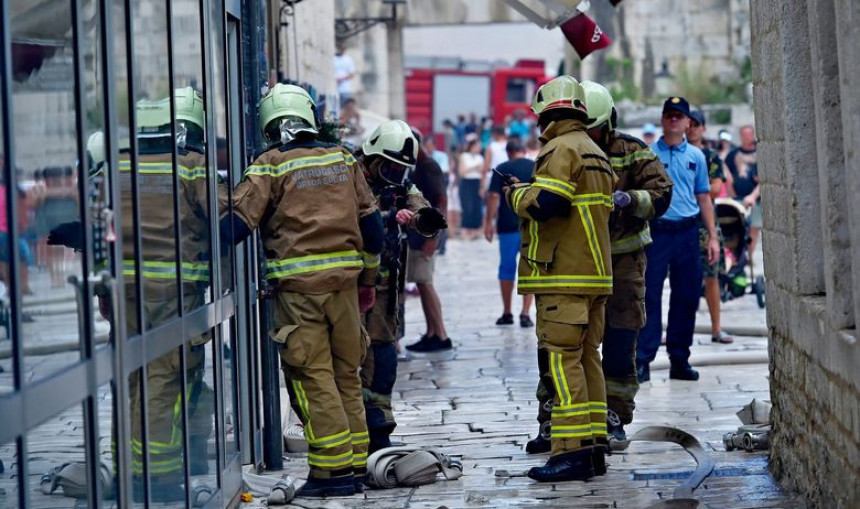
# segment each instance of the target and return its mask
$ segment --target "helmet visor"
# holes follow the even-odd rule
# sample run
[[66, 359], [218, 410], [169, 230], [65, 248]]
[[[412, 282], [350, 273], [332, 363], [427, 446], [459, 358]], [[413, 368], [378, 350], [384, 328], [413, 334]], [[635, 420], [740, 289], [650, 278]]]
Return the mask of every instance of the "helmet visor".
[[383, 158], [379, 171], [380, 176], [386, 181], [392, 184], [398, 185], [402, 185], [405, 181], [412, 167], [410, 166], [405, 166]]

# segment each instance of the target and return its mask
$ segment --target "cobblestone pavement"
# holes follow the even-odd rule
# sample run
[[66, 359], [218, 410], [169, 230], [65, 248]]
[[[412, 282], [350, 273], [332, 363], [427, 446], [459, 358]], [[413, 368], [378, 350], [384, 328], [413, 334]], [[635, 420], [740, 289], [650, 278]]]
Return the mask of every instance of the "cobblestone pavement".
[[[534, 329], [494, 326], [495, 319], [502, 313], [496, 278], [498, 248], [483, 241], [449, 243], [448, 253], [438, 261], [436, 283], [443, 305], [446, 324], [456, 347], [450, 353], [418, 354], [400, 364], [395, 396], [398, 425], [394, 438], [410, 445], [438, 448], [441, 452], [462, 458], [465, 473], [461, 479], [417, 488], [374, 490], [327, 505], [362, 508], [580, 507], [601, 508], [641, 508], [661, 499], [671, 498], [673, 489], [695, 469], [695, 460], [676, 444], [633, 443], [626, 452], [610, 456], [608, 476], [587, 482], [539, 484], [524, 476], [528, 468], [545, 463], [547, 455], [526, 455], [524, 445], [536, 431], [534, 391], [537, 377]], [[700, 367], [701, 379], [697, 382], [668, 380], [668, 369], [652, 370], [652, 381], [644, 384], [639, 393], [634, 423], [627, 429], [629, 434], [647, 425], [670, 425], [695, 434], [717, 463], [714, 472], [693, 494], [711, 508], [803, 507], [797, 500], [781, 491], [767, 471], [767, 453], [726, 452], [721, 441], [723, 433], [735, 430], [741, 424], [734, 413], [754, 398], [769, 399], [766, 364]], [[757, 308], [754, 295], [726, 303], [722, 322], [727, 325], [764, 329], [764, 311]], [[708, 335], [697, 335], [691, 361], [695, 364], [697, 355], [727, 351], [766, 351], [767, 339], [762, 337], [739, 337], [733, 345], [713, 345]], [[407, 345], [424, 331], [424, 322], [417, 296], [407, 301]], [[287, 455], [286, 473], [302, 479], [306, 473], [304, 455]], [[709, 324], [703, 299], [698, 323]], [[514, 314], [519, 313], [519, 298], [515, 300]]]
[[[363, 495], [325, 502], [326, 507], [386, 508], [547, 507], [611, 507], [642, 508], [659, 499], [670, 498], [675, 487], [696, 468], [693, 459], [679, 447], [671, 444], [635, 443], [624, 453], [611, 456], [608, 476], [584, 483], [538, 484], [524, 476], [529, 467], [545, 463], [546, 455], [526, 456], [523, 445], [536, 432], [534, 387], [537, 375], [534, 330], [493, 325], [501, 310], [496, 277], [498, 258], [497, 244], [475, 242], [449, 242], [449, 253], [439, 259], [436, 282], [443, 304], [446, 324], [456, 347], [451, 352], [417, 355], [400, 365], [395, 397], [398, 426], [394, 438], [410, 445], [433, 447], [462, 459], [465, 471], [462, 479], [416, 488], [369, 490]], [[703, 443], [716, 462], [716, 470], [693, 494], [712, 508], [802, 507], [801, 503], [781, 491], [767, 471], [767, 453], [726, 452], [721, 441], [722, 433], [735, 430], [740, 423], [734, 413], [754, 398], [769, 399], [766, 363], [758, 364], [699, 367], [702, 376], [699, 382], [669, 381], [667, 369], [652, 369], [652, 381], [643, 385], [637, 399], [638, 409], [629, 434], [647, 425], [671, 425], [692, 433]], [[39, 476], [52, 466], [82, 459], [82, 413], [77, 405], [29, 433], [31, 502], [37, 507], [74, 507], [73, 499], [39, 494]], [[28, 305], [37, 321], [26, 325], [28, 345], [49, 347], [59, 341], [75, 343], [73, 293], [68, 289], [43, 295]], [[724, 328], [753, 331], [765, 329], [764, 312], [758, 309], [752, 295], [723, 304]], [[767, 341], [765, 337], [741, 337], [732, 345], [712, 345], [707, 334], [697, 335], [691, 362], [717, 352], [733, 352], [766, 355]], [[75, 351], [27, 357], [27, 376], [31, 381], [55, 372], [75, 359]], [[407, 301], [407, 345], [425, 329], [418, 297]], [[110, 420], [109, 392], [104, 390], [99, 407], [104, 457], [109, 458], [107, 432]], [[287, 453], [285, 473], [304, 480], [307, 472], [305, 455]], [[6, 461], [7, 472], [0, 475], [0, 488], [15, 493], [9, 471], [13, 450], [10, 444], [0, 444], [0, 458]], [[0, 364], [8, 370], [0, 375], [0, 392], [11, 383], [9, 359], [0, 355]], [[704, 300], [697, 322], [707, 330], [708, 320]], [[264, 507], [259, 500], [243, 507]], [[516, 297], [514, 313], [518, 313], [520, 299]], [[105, 322], [96, 324], [106, 332]]]

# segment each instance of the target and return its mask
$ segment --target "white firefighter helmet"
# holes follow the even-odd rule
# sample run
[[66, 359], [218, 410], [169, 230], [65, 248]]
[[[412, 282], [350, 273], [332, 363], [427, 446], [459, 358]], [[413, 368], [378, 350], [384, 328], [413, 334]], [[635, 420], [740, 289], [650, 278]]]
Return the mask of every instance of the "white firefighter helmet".
[[363, 153], [367, 156], [379, 155], [393, 162], [403, 166], [410, 167], [416, 165], [418, 154], [418, 143], [408, 124], [401, 120], [389, 120], [379, 125], [365, 141], [362, 146]]

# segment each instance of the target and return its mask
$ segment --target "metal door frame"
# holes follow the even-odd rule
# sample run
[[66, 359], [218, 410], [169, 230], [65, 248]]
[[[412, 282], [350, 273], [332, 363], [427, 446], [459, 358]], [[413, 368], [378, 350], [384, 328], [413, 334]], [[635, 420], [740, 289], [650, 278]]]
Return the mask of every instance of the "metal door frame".
[[[46, 420], [80, 403], [83, 411], [85, 455], [88, 467], [89, 507], [102, 506], [98, 477], [100, 464], [97, 395], [104, 385], [111, 384], [114, 396], [118, 502], [121, 508], [131, 506], [131, 473], [129, 376], [164, 354], [184, 344], [187, 339], [234, 320], [239, 347], [234, 383], [238, 389], [238, 453], [226, 456], [222, 439], [225, 422], [223, 399], [224, 384], [221, 334], [213, 335], [214, 351], [215, 425], [219, 490], [206, 507], [225, 507], [240, 494], [242, 463], [260, 464], [260, 423], [252, 409], [259, 408], [256, 343], [258, 327], [254, 265], [256, 251], [251, 243], [235, 250], [234, 291], [225, 295], [213, 290], [212, 301], [163, 325], [129, 338], [125, 327], [113, 327], [111, 346], [96, 349], [92, 319], [81, 320], [81, 355], [78, 362], [35, 383], [25, 383], [21, 319], [22, 303], [18, 269], [22, 261], [16, 248], [9, 251], [10, 337], [12, 347], [14, 391], [0, 397], [0, 443], [14, 442], [17, 446], [18, 506], [30, 507], [30, 492], [26, 434]], [[104, 115], [106, 165], [111, 171], [108, 189], [112, 204], [119, 203], [117, 93], [114, 73], [118, 64], [114, 57], [114, 0], [99, 0], [98, 28], [100, 35], [98, 47], [102, 77], [98, 90]], [[7, 211], [10, 245], [18, 239], [14, 128], [14, 108], [12, 92], [11, 25], [8, 0], [0, 0], [0, 71], [0, 119], [4, 126], [0, 148], [5, 157], [3, 176], [7, 186]], [[235, 0], [197, 0], [200, 9], [203, 75], [209, 112], [214, 101], [208, 87], [213, 86], [213, 59], [208, 46], [213, 1], [223, 19], [224, 35], [222, 42], [225, 60], [259, 50], [247, 46], [258, 39], [242, 37], [242, 27], [250, 7]], [[256, 124], [255, 107], [248, 112], [254, 119], [238, 118], [246, 112], [243, 82], [247, 79], [240, 60], [232, 63], [235, 73], [225, 73], [227, 134], [234, 174], [241, 174], [249, 144], [245, 137], [247, 126]], [[86, 161], [86, 129], [81, 32], [82, 0], [71, 0], [74, 51], [76, 148], [79, 161]], [[135, 132], [135, 71], [131, 0], [124, 0], [126, 33], [125, 50], [127, 55], [129, 130]], [[125, 285], [113, 283], [113, 322], [125, 323]], [[137, 144], [134, 136], [130, 136], [134, 210], [138, 225], [140, 214], [137, 181]], [[169, 0], [167, 2], [167, 17], [169, 84], [173, 90], [172, 19]], [[92, 317], [94, 277], [83, 286], [83, 317]], [[113, 274], [122, 276], [122, 234], [112, 246]], [[210, 213], [211, 250], [220, 253], [217, 213]], [[93, 245], [86, 200], [79, 200], [87, 246]], [[93, 275], [93, 255], [88, 248], [83, 257], [82, 273]], [[212, 288], [221, 288], [221, 273], [217, 263], [211, 263]], [[209, 186], [210, 211], [217, 211], [217, 196], [214, 184]], [[79, 196], [85, 196], [90, 177], [82, 176], [78, 184]], [[227, 47], [231, 25], [236, 48]], [[214, 115], [207, 115], [209, 132], [213, 132]], [[210, 154], [206, 165], [212, 173], [215, 165]], [[135, 232], [135, 247], [140, 247], [140, 230]], [[184, 433], [186, 458], [188, 453], [188, 433]], [[182, 408], [186, 431], [188, 413]], [[137, 302], [139, 317], [142, 305], [138, 295]], [[146, 388], [142, 396], [146, 413]], [[189, 481], [187, 460], [184, 473]], [[178, 207], [174, 192], [174, 210]], [[186, 359], [182, 348], [182, 366]]]

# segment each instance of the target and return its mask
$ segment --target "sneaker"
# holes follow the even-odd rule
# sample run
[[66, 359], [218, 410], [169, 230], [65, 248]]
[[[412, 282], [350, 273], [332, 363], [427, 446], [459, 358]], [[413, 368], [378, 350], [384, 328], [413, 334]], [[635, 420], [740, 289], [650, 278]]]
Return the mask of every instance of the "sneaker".
[[452, 349], [452, 343], [450, 337], [443, 340], [436, 336], [433, 337], [427, 338], [426, 341], [420, 341], [412, 345], [406, 346], [407, 350], [418, 353], [428, 353]]
[[699, 375], [698, 371], [694, 369], [688, 364], [680, 366], [672, 366], [670, 369], [670, 379], [682, 380], [689, 381], [696, 381], [699, 379]]
[[520, 326], [523, 328], [529, 328], [534, 326], [534, 324], [529, 315], [520, 314]]
[[[627, 436], [620, 418], [617, 413], [610, 409], [607, 412], [607, 437], [611, 443], [612, 441], [625, 442], [627, 441]], [[619, 450], [618, 448], [613, 450]]]
[[505, 313], [496, 321], [496, 325], [511, 325], [514, 323], [513, 316], [511, 313]]
[[324, 479], [309, 478], [305, 484], [297, 491], [296, 498], [315, 498], [352, 496], [356, 493], [355, 488], [355, 478], [351, 475], [346, 476]]
[[734, 342], [734, 338], [730, 335], [721, 330], [717, 334], [712, 336], [712, 342], [715, 343], [726, 344], [730, 344]]

